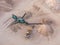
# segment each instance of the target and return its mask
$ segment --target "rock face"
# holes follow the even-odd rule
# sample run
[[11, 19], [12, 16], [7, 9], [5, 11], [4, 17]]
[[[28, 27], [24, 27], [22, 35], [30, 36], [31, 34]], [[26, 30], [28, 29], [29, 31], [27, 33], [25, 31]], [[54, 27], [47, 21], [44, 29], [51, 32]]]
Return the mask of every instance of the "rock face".
[[[47, 5], [48, 5], [52, 6], [51, 5], [54, 7], [55, 6], [51, 4], [54, 4], [56, 2], [53, 0], [46, 0], [48, 1], [45, 0], [44, 1], [46, 1], [47, 4], [42, 3], [43, 1], [43, 0], [40, 1], [41, 0], [22, 0], [22, 2], [20, 3], [21, 0], [12, 0], [12, 3], [11, 0], [7, 1], [9, 0], [0, 0], [0, 12], [1, 10], [0, 14], [1, 13], [1, 12], [8, 12], [4, 14], [4, 13], [3, 14], [4, 15], [1, 14], [0, 15], [2, 15], [2, 17], [0, 17], [0, 45], [60, 45], [60, 19], [59, 21], [60, 17], [60, 13], [59, 15], [57, 15], [50, 10]], [[30, 17], [27, 18], [29, 19], [25, 19], [27, 22], [32, 23], [44, 23], [41, 25], [37, 25], [36, 28], [33, 29], [33, 33], [31, 34], [34, 34], [30, 37], [32, 37], [32, 40], [28, 39], [27, 41], [24, 36], [24, 35], [28, 34], [27, 35], [29, 38], [31, 33], [30, 31], [32, 31], [30, 29], [32, 28], [27, 28], [30, 26], [19, 24], [18, 24], [11, 26], [11, 28], [8, 26], [12, 24], [10, 23], [13, 23], [14, 20], [12, 18], [12, 14], [16, 14], [18, 16], [23, 16], [23, 12], [27, 11], [26, 12], [28, 11], [32, 13], [32, 16]], [[47, 36], [45, 37], [53, 35], [53, 38], [50, 38], [52, 39], [48, 41], [48, 40], [43, 37]], [[47, 20], [51, 20], [54, 22], [43, 20], [44, 21], [40, 21], [44, 18], [45, 19], [46, 18]], [[48, 4], [47, 1], [50, 2], [54, 1], [55, 2], [51, 3]], [[45, 22], [47, 22], [51, 22], [48, 24]], [[53, 27], [53, 31], [52, 28], [50, 26], [51, 23], [51, 26]], [[54, 33], [55, 35], [52, 34]], [[42, 35], [44, 36], [41, 36]]]
[[60, 0], [46, 0], [46, 3], [49, 7], [50, 8], [55, 11], [58, 12], [60, 12]]
[[43, 24], [44, 25], [40, 25], [38, 29], [38, 32], [44, 36], [48, 36], [53, 34], [53, 31], [49, 25]]
[[3, 11], [7, 12], [5, 11], [10, 11], [12, 8], [11, 2], [10, 4], [7, 0], [1, 0], [0, 3], [0, 11], [1, 11], [5, 12]]
[[0, 0], [0, 11], [7, 12], [11, 11], [20, 0], [15, 1], [17, 0]]
[[6, 12], [11, 12], [13, 9], [14, 11], [14, 9], [18, 3], [19, 2], [22, 0], [0, 0], [0, 16], [4, 15]]

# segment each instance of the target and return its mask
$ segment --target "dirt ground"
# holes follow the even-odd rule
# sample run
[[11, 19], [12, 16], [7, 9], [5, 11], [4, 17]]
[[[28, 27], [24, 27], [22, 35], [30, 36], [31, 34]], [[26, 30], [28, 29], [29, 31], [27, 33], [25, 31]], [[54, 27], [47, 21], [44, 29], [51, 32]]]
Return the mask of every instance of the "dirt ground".
[[[55, 7], [57, 3], [56, 2], [58, 1], [55, 0], [51, 1], [53, 0], [48, 1], [50, 0], [16, 0], [18, 1], [14, 0], [10, 1], [12, 0], [9, 1], [7, 0], [0, 0], [0, 45], [60, 45], [60, 19], [59, 21], [60, 17], [60, 11], [59, 8], [60, 10], [59, 5], [57, 5], [57, 8], [53, 8]], [[33, 23], [37, 23], [41, 22], [42, 19], [45, 19], [52, 20], [53, 23], [51, 25], [54, 31], [53, 35], [49, 37], [43, 36], [39, 33], [37, 31], [39, 26], [37, 25], [35, 29], [34, 28], [33, 33], [31, 39], [25, 39], [25, 37], [28, 27], [31, 27], [29, 26], [20, 24], [16, 24], [20, 27], [18, 28], [22, 28], [17, 30], [17, 29], [12, 30], [14, 29], [11, 29], [15, 27], [11, 26], [11, 24], [14, 20], [12, 18], [12, 14], [14, 14], [18, 16], [24, 16], [22, 15], [26, 12], [28, 12], [28, 11], [32, 13], [33, 14], [32, 17], [30, 17], [26, 19], [24, 19], [28, 22]], [[15, 25], [14, 25], [14, 26], [18, 27]], [[58, 7], [59, 9], [57, 9]]]

